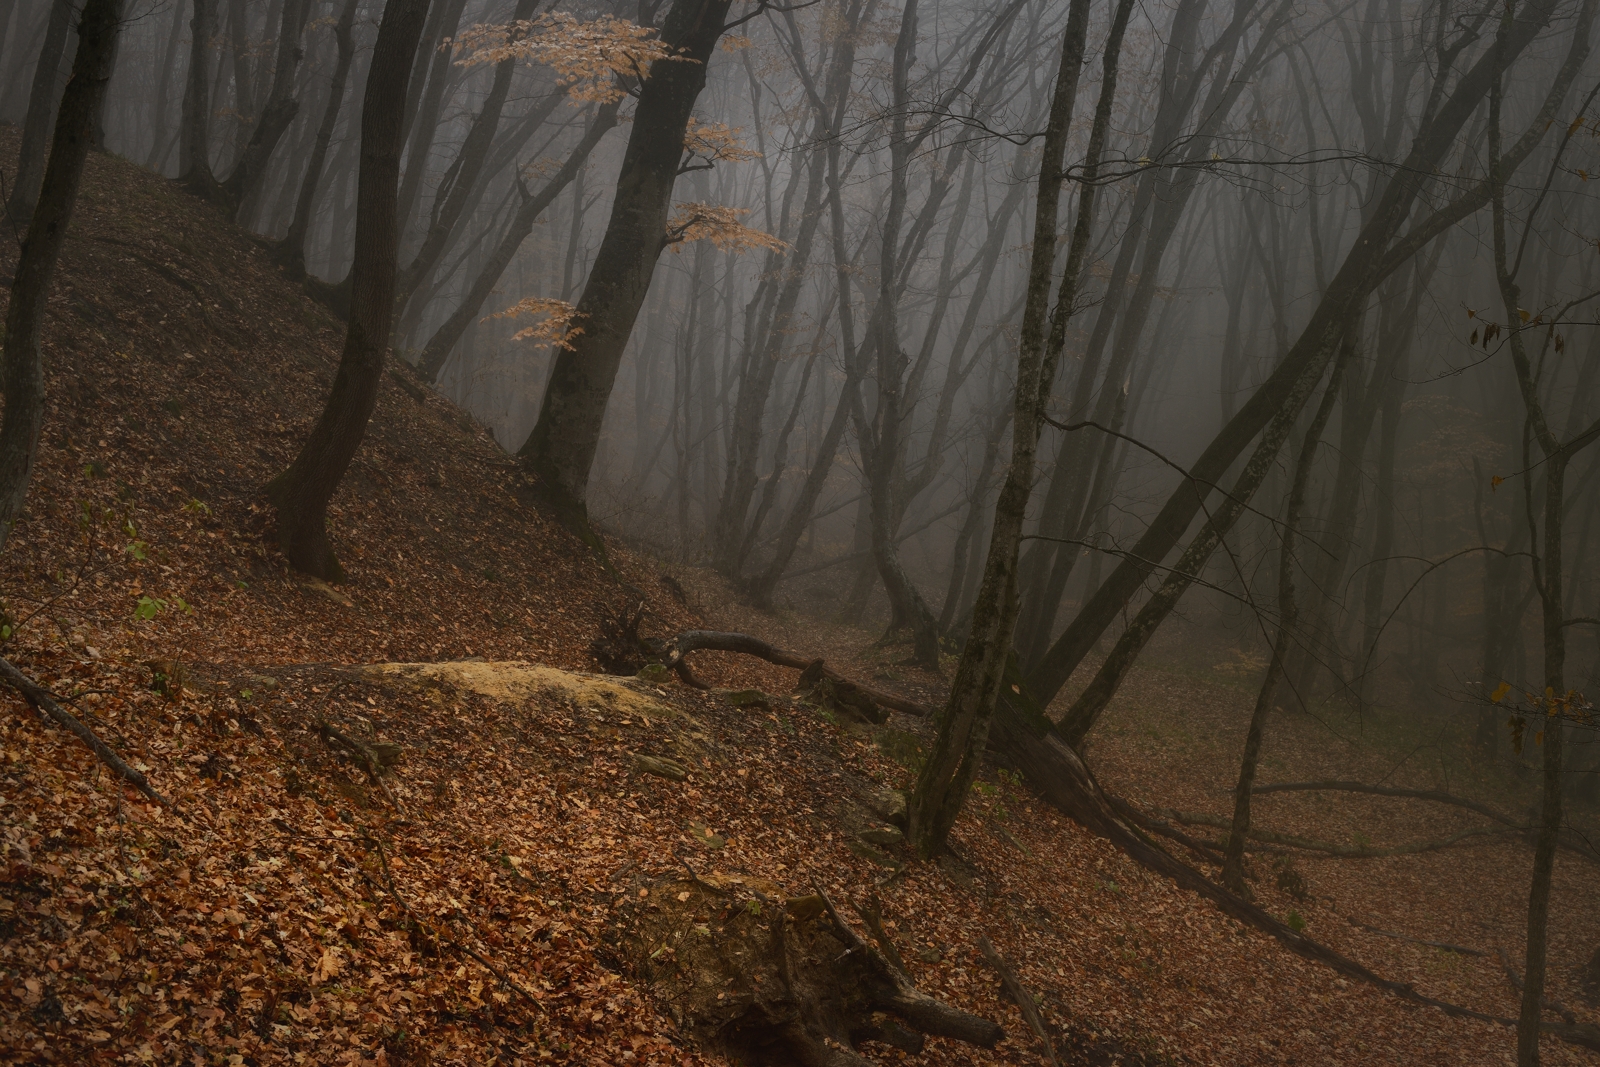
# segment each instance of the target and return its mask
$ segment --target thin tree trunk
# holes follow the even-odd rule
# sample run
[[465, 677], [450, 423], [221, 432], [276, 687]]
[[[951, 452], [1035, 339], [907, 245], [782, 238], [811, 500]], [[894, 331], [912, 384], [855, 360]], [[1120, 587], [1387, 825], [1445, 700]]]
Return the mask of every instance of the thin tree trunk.
[[591, 152], [607, 132], [617, 124], [618, 104], [611, 103], [602, 106], [591, 121], [581, 141], [571, 152], [563, 165], [536, 194], [529, 194], [519, 185], [523, 199], [501, 238], [454, 312], [437, 328], [425, 346], [418, 363], [419, 373], [430, 382], [436, 381], [451, 352], [472, 323], [540, 216], [584, 167]]
[[170, 153], [171, 139], [168, 130], [168, 115], [170, 100], [170, 89], [182, 34], [183, 0], [173, 0], [172, 20], [168, 32], [166, 47], [159, 60], [154, 75], [156, 90], [151, 122], [151, 145], [144, 162], [147, 168], [159, 170]]
[[398, 201], [399, 232], [402, 242], [409, 230], [433, 143], [439, 128], [439, 118], [445, 91], [452, 79], [452, 49], [437, 47], [441, 37], [454, 34], [462, 16], [465, 0], [438, 0], [435, 12], [439, 19], [436, 26], [431, 19], [427, 46], [431, 60], [426, 87], [414, 117], [407, 117], [409, 143]]
[[209, 122], [211, 109], [211, 84], [209, 76], [209, 45], [215, 30], [217, 0], [192, 0], [193, 6], [190, 24], [191, 46], [185, 94], [183, 98], [179, 142], [179, 180], [196, 192], [209, 196], [214, 190], [216, 183], [210, 164]]
[[918, 854], [928, 858], [944, 848], [986, 749], [990, 722], [1009, 659], [1018, 609], [1018, 554], [1028, 500], [1032, 490], [1036, 452], [1060, 348], [1049, 343], [1072, 314], [1093, 222], [1096, 168], [1109, 126], [1122, 38], [1132, 6], [1131, 0], [1120, 0], [1104, 50], [1104, 72], [1071, 244], [1054, 311], [1050, 307], [1050, 285], [1056, 253], [1057, 220], [1065, 171], [1065, 153], [1087, 41], [1089, 0], [1073, 0], [1068, 15], [1042, 151], [1025, 306], [1018, 351], [1011, 460], [996, 506], [988, 554], [970, 628], [948, 699], [935, 717], [936, 738], [908, 803], [909, 837]]
[[[1143, 534], [1026, 678], [1034, 700], [1046, 706], [1157, 566], [1177, 545], [1215, 486], [1253, 439], [1277, 418], [1286, 403], [1301, 403], [1325, 372], [1355, 308], [1366, 299], [1371, 290], [1439, 231], [1424, 225], [1397, 242], [1400, 229], [1437, 166], [1486, 95], [1492, 78], [1526, 48], [1552, 18], [1555, 0], [1536, 0], [1515, 24], [1505, 57], [1484, 56], [1454, 82], [1454, 89], [1420, 130], [1405, 163], [1396, 171], [1294, 346], [1234, 417], [1215, 436]], [[1571, 84], [1588, 44], [1574, 42], [1540, 109], [1517, 148], [1520, 160], [1536, 144]], [[1456, 216], [1448, 208], [1437, 215], [1441, 227]]]
[[1320, 441], [1340, 392], [1347, 360], [1340, 358], [1335, 367], [1320, 404], [1304, 436], [1289, 493], [1280, 539], [1278, 578], [1278, 623], [1270, 662], [1258, 693], [1249, 726], [1234, 796], [1234, 812], [1224, 851], [1222, 881], [1229, 890], [1247, 899], [1252, 895], [1244, 880], [1243, 859], [1251, 821], [1251, 799], [1267, 719], [1274, 706], [1279, 683], [1284, 674], [1286, 658], [1296, 630], [1297, 610], [1294, 575], [1296, 565], [1296, 541], [1311, 473]]
[[232, 172], [222, 186], [223, 203], [236, 222], [252, 214], [256, 197], [266, 177], [271, 156], [284, 133], [288, 130], [299, 110], [299, 103], [294, 96], [294, 74], [303, 56], [300, 40], [310, 12], [311, 0], [284, 0], [273, 79], [268, 100], [257, 121], [251, 137]]
[[386, 353], [393, 302], [397, 250], [396, 197], [406, 82], [428, 5], [427, 0], [387, 0], [367, 80], [361, 123], [361, 163], [358, 184], [355, 254], [351, 272], [351, 312], [341, 362], [326, 407], [295, 461], [267, 487], [278, 512], [280, 541], [292, 567], [329, 581], [343, 580], [344, 573], [328, 539], [325, 509], [361, 442], [376, 401]]
[[44, 419], [44, 369], [41, 354], [41, 332], [56, 268], [74, 210], [84, 168], [111, 76], [122, 12], [122, 0], [85, 0], [78, 26], [78, 49], [56, 118], [39, 197], [20, 250], [8, 306], [0, 382], [4, 396], [4, 413], [0, 423], [0, 548], [23, 512]]
[[360, 0], [346, 0], [334, 30], [337, 50], [336, 64], [330, 83], [330, 93], [300, 187], [292, 222], [280, 246], [280, 254], [292, 274], [299, 279], [305, 276], [305, 248], [318, 188], [330, 144], [342, 106], [347, 81], [355, 52], [353, 31], [354, 19]]
[[54, 0], [50, 11], [42, 49], [34, 72], [18, 159], [14, 186], [7, 207], [10, 224], [18, 232], [27, 228], [39, 198], [46, 165], [46, 151], [52, 148], [52, 136], [65, 51], [75, 10], [72, 0]]

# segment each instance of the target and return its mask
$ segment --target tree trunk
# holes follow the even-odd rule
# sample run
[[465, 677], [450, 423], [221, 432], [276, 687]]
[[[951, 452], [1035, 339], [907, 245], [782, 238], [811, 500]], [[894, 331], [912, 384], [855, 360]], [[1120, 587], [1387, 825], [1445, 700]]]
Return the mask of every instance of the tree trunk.
[[[1085, 656], [1159, 564], [1179, 542], [1212, 490], [1249, 444], [1296, 395], [1302, 401], [1326, 371], [1353, 312], [1383, 278], [1416, 252], [1419, 243], [1410, 235], [1397, 243], [1400, 229], [1433, 172], [1488, 92], [1489, 82], [1525, 48], [1549, 22], [1554, 12], [1554, 0], [1536, 0], [1516, 22], [1504, 56], [1485, 55], [1455, 81], [1454, 89], [1415, 138], [1406, 162], [1396, 170], [1297, 341], [1263, 384], [1215, 436], [1137, 542], [1027, 676], [1028, 686], [1039, 703], [1048, 705]], [[1577, 71], [1571, 50], [1530, 129], [1542, 132]]]
[[172, 147], [172, 139], [168, 132], [169, 95], [181, 37], [182, 17], [184, 6], [183, 0], [173, 0], [173, 10], [166, 45], [154, 73], [156, 88], [151, 121], [151, 145], [145, 160], [145, 167], [159, 171], [163, 167]]
[[179, 180], [193, 190], [206, 195], [213, 193], [216, 184], [210, 164], [209, 120], [212, 107], [209, 76], [209, 45], [215, 30], [217, 0], [194, 0], [190, 24], [191, 44], [185, 94], [183, 98], [179, 139]]
[[406, 130], [402, 136], [410, 139], [398, 201], [398, 225], [400, 238], [403, 242], [410, 226], [416, 203], [427, 169], [428, 159], [439, 125], [439, 117], [447, 85], [458, 72], [451, 70], [452, 49], [438, 47], [442, 37], [454, 34], [462, 16], [465, 0], [438, 0], [434, 11], [435, 19], [430, 19], [426, 47], [418, 52], [417, 63], [430, 62], [426, 86], [415, 113], [405, 116]]
[[1339, 395], [1350, 348], [1346, 348], [1335, 369], [1302, 443], [1290, 490], [1280, 540], [1278, 578], [1278, 625], [1268, 669], [1260, 687], [1251, 718], [1234, 795], [1234, 812], [1224, 852], [1222, 882], [1232, 892], [1247, 899], [1252, 895], [1244, 881], [1243, 863], [1244, 849], [1250, 829], [1252, 793], [1267, 719], [1275, 704], [1277, 688], [1285, 670], [1286, 657], [1296, 629], [1297, 607], [1294, 580], [1296, 540], [1305, 502], [1306, 493], [1318, 446]]
[[15, 182], [7, 207], [10, 224], [18, 232], [27, 228], [39, 198], [45, 171], [47, 148], [52, 148], [52, 130], [57, 108], [58, 90], [66, 46], [75, 10], [72, 0], [54, 0], [49, 15], [42, 49], [34, 72], [18, 159]]
[[1121, 41], [1132, 7], [1132, 0], [1120, 0], [1104, 51], [1104, 75], [1079, 196], [1077, 218], [1055, 308], [1049, 308], [1056, 250], [1057, 220], [1065, 175], [1064, 158], [1086, 46], [1090, 0], [1073, 0], [1069, 10], [1042, 151], [1025, 306], [1019, 345], [1013, 412], [1013, 437], [1010, 464], [996, 505], [988, 554], [970, 628], [948, 699], [935, 717], [936, 738], [908, 802], [909, 837], [918, 854], [926, 858], [941, 851], [961, 809], [987, 745], [990, 721], [1008, 663], [1018, 610], [1017, 564], [1023, 523], [1033, 483], [1036, 451], [1060, 349], [1047, 343], [1072, 314], [1092, 228], [1098, 159], [1109, 127]]
[[290, 564], [300, 571], [334, 582], [344, 577], [326, 530], [326, 507], [361, 442], [376, 401], [386, 353], [393, 302], [397, 247], [396, 196], [406, 82], [428, 5], [427, 0], [388, 0], [375, 44], [363, 103], [356, 223], [355, 254], [351, 272], [351, 311], [340, 365], [326, 407], [295, 461], [267, 487], [277, 511], [280, 541]]
[[335, 29], [337, 57], [330, 84], [330, 93], [300, 187], [292, 222], [280, 245], [280, 255], [295, 278], [305, 277], [305, 247], [318, 187], [345, 93], [345, 89], [355, 52], [353, 29], [355, 14], [361, 0], [346, 0]]
[[294, 74], [303, 56], [300, 39], [309, 16], [312, 0], [284, 0], [273, 80], [268, 100], [257, 121], [251, 137], [232, 172], [222, 186], [223, 203], [235, 222], [249, 217], [261, 185], [267, 176], [268, 164], [279, 141], [289, 128], [298, 112], [299, 103], [294, 97]]
[[529, 194], [523, 188], [521, 205], [454, 312], [437, 328], [425, 346], [418, 363], [419, 372], [428, 382], [436, 382], [447, 359], [470, 325], [475, 322], [486, 301], [540, 216], [564, 189], [583, 169], [591, 152], [607, 132], [617, 124], [618, 104], [612, 103], [602, 106], [590, 123], [581, 141], [572, 151], [563, 165], [536, 194]]
[[[496, 65], [491, 88], [460, 147], [445, 180], [435, 195], [434, 207], [422, 243], [411, 263], [400, 271], [397, 281], [397, 312], [401, 312], [444, 253], [450, 236], [458, 222], [479, 192], [478, 182], [490, 149], [512, 81], [517, 60], [509, 57]], [[520, 21], [531, 17], [540, 0], [518, 0], [511, 20]]]
[[684, 59], [657, 61], [640, 89], [632, 130], [622, 163], [611, 218], [579, 303], [576, 323], [584, 332], [574, 339], [574, 349], [558, 351], [536, 425], [518, 454], [539, 480], [540, 494], [574, 525], [587, 528], [586, 489], [609, 396], [620, 361], [664, 244], [673, 188], [683, 159], [686, 125], [705, 81], [707, 65], [721, 33], [731, 0], [673, 0], [660, 39]]
[[20, 250], [6, 317], [3, 375], [4, 413], [0, 426], [0, 548], [23, 512], [44, 418], [44, 370], [41, 355], [41, 330], [58, 260], [73, 213], [83, 171], [112, 72], [116, 41], [121, 26], [122, 0], [85, 0], [78, 27], [79, 44], [56, 118], [39, 197]]

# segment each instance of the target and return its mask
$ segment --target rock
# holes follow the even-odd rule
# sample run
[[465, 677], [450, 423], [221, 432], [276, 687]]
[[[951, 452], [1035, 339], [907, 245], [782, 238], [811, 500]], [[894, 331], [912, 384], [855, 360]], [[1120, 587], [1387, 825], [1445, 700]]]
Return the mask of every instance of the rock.
[[260, 687], [264, 691], [270, 692], [278, 688], [280, 682], [275, 677], [267, 676], [256, 676], [252, 679], [255, 685]]
[[635, 769], [639, 772], [678, 782], [686, 781], [688, 771], [684, 766], [671, 759], [635, 754]]
[[703, 848], [710, 850], [717, 850], [727, 845], [727, 838], [711, 831], [704, 823], [697, 821], [689, 821], [688, 828], [692, 839]]
[[898, 828], [891, 825], [869, 828], [860, 832], [858, 836], [861, 840], [874, 845], [890, 847], [904, 844], [904, 833]]
[[846, 847], [856, 855], [873, 863], [891, 870], [898, 870], [902, 865], [895, 859], [874, 846], [860, 839], [846, 840]]
[[868, 809], [885, 822], [904, 829], [908, 823], [906, 794], [898, 790], [886, 788], [877, 788], [863, 797]]
[[335, 603], [348, 608], [355, 608], [355, 603], [349, 596], [320, 579], [315, 577], [303, 577], [301, 581], [302, 588], [318, 594]]
[[772, 704], [772, 698], [759, 689], [741, 689], [739, 690], [716, 690], [715, 695], [735, 707], [751, 707], [770, 708]]
[[943, 958], [943, 954], [937, 948], [930, 946], [924, 946], [916, 949], [915, 954], [920, 961], [931, 964], [941, 962]]
[[813, 894], [805, 896], [790, 898], [784, 903], [790, 918], [796, 921], [807, 921], [821, 915], [825, 909], [824, 901], [820, 895]]
[[649, 663], [638, 671], [636, 677], [640, 680], [652, 684], [663, 684], [671, 677], [671, 673], [663, 664], [657, 663]]

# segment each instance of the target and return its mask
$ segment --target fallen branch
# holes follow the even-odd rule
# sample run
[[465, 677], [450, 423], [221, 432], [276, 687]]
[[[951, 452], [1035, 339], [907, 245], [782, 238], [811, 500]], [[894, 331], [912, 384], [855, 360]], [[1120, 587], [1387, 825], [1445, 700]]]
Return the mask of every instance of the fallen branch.
[[[1523, 821], [1476, 801], [1438, 790], [1423, 790], [1367, 784], [1353, 781], [1326, 780], [1309, 782], [1275, 783], [1255, 787], [1251, 792], [1259, 794], [1300, 791], [1333, 791], [1422, 800], [1461, 808], [1475, 812], [1520, 832], [1530, 832], [1532, 828]], [[1600, 864], [1600, 854], [1587, 842], [1569, 830], [1564, 830], [1560, 839], [1560, 846], [1593, 863]]]
[[1016, 1003], [1029, 1027], [1040, 1040], [1049, 1063], [1054, 1067], [1059, 1067], [1059, 1062], [1042, 1016], [1032, 996], [1023, 985], [1011, 965], [998, 951], [986, 935], [981, 935], [978, 942], [980, 950], [992, 968], [996, 971], [1007, 994]]
[[130, 766], [95, 735], [90, 729], [57, 703], [50, 693], [28, 678], [8, 660], [0, 657], [0, 678], [17, 690], [30, 704], [83, 741], [103, 763], [149, 798], [170, 809], [174, 806], [166, 797], [152, 787], [144, 775]]
[[1380, 929], [1366, 924], [1351, 923], [1361, 929], [1378, 935], [1459, 954], [1481, 957], [1486, 957], [1490, 954], [1485, 951], [1464, 946], [1416, 938], [1406, 935]]
[[828, 896], [819, 886], [816, 891], [840, 941], [848, 947], [846, 955], [860, 954], [875, 965], [873, 969], [884, 987], [875, 992], [874, 999], [881, 1008], [898, 1016], [915, 1029], [923, 1033], [952, 1038], [984, 1048], [993, 1048], [1004, 1035], [1003, 1029], [993, 1021], [969, 1014], [923, 993], [879, 951], [864, 941], [840, 916]]
[[930, 713], [923, 705], [891, 693], [855, 682], [829, 667], [821, 660], [778, 648], [756, 637], [742, 633], [707, 631], [685, 631], [676, 638], [665, 666], [676, 673], [684, 683], [698, 689], [708, 690], [712, 687], [697, 677], [685, 659], [689, 653], [700, 650], [729, 652], [754, 656], [776, 665], [803, 671], [810, 670], [837, 684], [847, 685], [881, 706], [913, 716], [925, 717]]
[[[1506, 832], [1492, 827], [1472, 828], [1441, 839], [1413, 842], [1391, 847], [1354, 846], [1340, 845], [1253, 827], [1247, 832], [1250, 838], [1273, 844], [1304, 851], [1321, 853], [1341, 858], [1377, 858], [1437, 851], [1452, 847], [1466, 840]], [[1158, 809], [1166, 818], [1184, 825], [1203, 825], [1227, 830], [1231, 829], [1231, 822], [1223, 817], [1165, 809]]]

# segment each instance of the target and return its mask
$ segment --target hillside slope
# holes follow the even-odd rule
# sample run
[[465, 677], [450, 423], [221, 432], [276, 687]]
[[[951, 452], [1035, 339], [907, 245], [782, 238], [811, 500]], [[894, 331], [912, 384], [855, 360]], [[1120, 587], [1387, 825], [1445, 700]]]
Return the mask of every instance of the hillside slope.
[[[919, 725], [897, 717], [889, 730], [863, 730], [781, 696], [754, 705], [663, 683], [615, 682], [476, 661], [524, 661], [569, 672], [595, 671], [605, 629], [643, 600], [651, 633], [730, 623], [716, 587], [695, 583], [694, 610], [657, 564], [612, 546], [613, 571], [520, 500], [520, 478], [484, 432], [451, 405], [400, 377], [386, 380], [367, 442], [334, 505], [335, 540], [352, 582], [332, 591], [286, 571], [258, 488], [290, 459], [328, 387], [340, 327], [276, 273], [264, 248], [162, 179], [115, 158], [93, 157], [48, 329], [50, 416], [29, 510], [0, 561], [0, 591], [16, 632], [4, 654], [65, 699], [178, 805], [169, 812], [124, 789], [75, 741], [5, 690], [0, 752], [5, 860], [0, 896], [0, 1049], [10, 1063], [715, 1063], [691, 1017], [760, 999], [759, 982], [699, 992], [683, 982], [693, 945], [726, 946], [763, 911], [755, 891], [718, 900], [705, 885], [755, 886], [861, 904], [881, 893], [886, 932], [925, 991], [1004, 1025], [1010, 1036], [991, 1052], [933, 1039], [918, 1063], [1041, 1063], [1036, 1043], [975, 949], [989, 935], [1040, 1000], [1058, 1046], [1071, 1063], [1500, 1064], [1510, 1043], [1503, 1029], [1412, 1008], [1298, 959], [1139, 868], [999, 774], [989, 775], [956, 833], [958, 857], [888, 876], [895, 854], [859, 838], [877, 787], [904, 784]], [[696, 669], [719, 685], [787, 692], [793, 673], [709, 654]], [[1404, 976], [1429, 992], [1505, 1013], [1508, 1003], [1446, 969]], [[366, 774], [356, 742], [400, 746], [393, 775]], [[1335, 916], [1262, 884], [1263, 903], [1332, 924]], [[676, 762], [685, 780], [642, 773], [640, 755]], [[787, 643], [820, 650], [823, 634], [801, 625]], [[1552, 1044], [1548, 1063], [1583, 1063], [1582, 1053]], [[691, 944], [653, 935], [676, 916]]]

